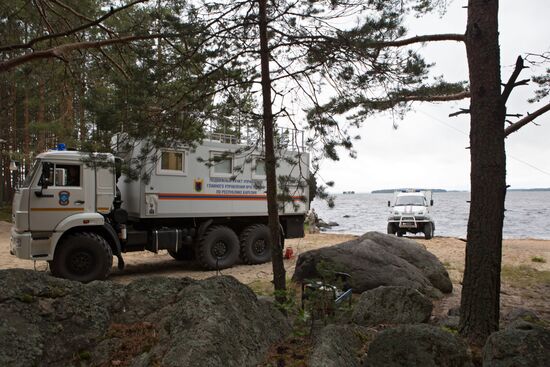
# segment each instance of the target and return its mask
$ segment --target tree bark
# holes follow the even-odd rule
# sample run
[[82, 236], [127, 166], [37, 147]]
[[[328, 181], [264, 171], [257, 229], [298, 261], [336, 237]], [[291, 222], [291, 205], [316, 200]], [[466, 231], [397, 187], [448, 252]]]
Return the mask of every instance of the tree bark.
[[498, 0], [470, 0], [468, 4], [468, 17], [466, 37], [466, 46], [468, 62], [471, 98], [470, 105], [471, 121], [470, 130], [471, 172], [471, 199], [467, 235], [466, 258], [461, 302], [460, 331], [473, 345], [482, 346], [490, 334], [498, 330], [499, 324], [500, 283], [502, 242], [502, 230], [504, 214], [504, 203], [506, 191], [506, 162], [504, 138], [505, 108], [501, 93], [500, 62], [498, 27]]
[[271, 234], [273, 244], [272, 249], [273, 280], [276, 300], [281, 303], [286, 300], [284, 293], [286, 289], [286, 272], [284, 266], [282, 249], [280, 237], [280, 227], [278, 213], [276, 171], [276, 162], [274, 146], [274, 138], [273, 117], [271, 101], [271, 84], [269, 64], [270, 57], [268, 45], [267, 24], [267, 0], [259, 0], [259, 19], [260, 41], [261, 77], [263, 108], [263, 120], [265, 136], [265, 155], [267, 195], [268, 215], [268, 223]]

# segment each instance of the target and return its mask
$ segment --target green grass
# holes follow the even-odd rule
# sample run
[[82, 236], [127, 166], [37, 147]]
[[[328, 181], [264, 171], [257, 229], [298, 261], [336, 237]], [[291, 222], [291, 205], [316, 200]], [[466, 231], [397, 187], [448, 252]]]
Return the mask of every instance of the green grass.
[[541, 256], [533, 256], [531, 259], [532, 262], [541, 263], [546, 263], [546, 260]]
[[10, 205], [2, 206], [0, 203], [0, 221], [4, 221], [11, 222], [11, 207]]
[[503, 265], [501, 274], [503, 280], [509, 283], [513, 286], [521, 286], [519, 287], [530, 286], [540, 284], [546, 284], [550, 283], [550, 271], [540, 271], [531, 267], [526, 265], [515, 266], [507, 265]]

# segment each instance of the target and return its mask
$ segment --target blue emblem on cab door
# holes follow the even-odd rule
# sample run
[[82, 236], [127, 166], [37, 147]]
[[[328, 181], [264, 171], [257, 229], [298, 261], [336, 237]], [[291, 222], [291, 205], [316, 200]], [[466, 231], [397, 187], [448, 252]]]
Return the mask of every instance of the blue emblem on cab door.
[[70, 192], [66, 191], [60, 191], [58, 195], [59, 195], [59, 204], [63, 206], [65, 206], [69, 204], [70, 194]]

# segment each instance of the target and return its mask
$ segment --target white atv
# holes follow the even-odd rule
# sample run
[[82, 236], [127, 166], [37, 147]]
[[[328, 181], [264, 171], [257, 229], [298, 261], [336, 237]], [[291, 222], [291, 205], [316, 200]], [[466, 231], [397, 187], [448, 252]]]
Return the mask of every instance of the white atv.
[[427, 191], [415, 189], [396, 191], [394, 194], [393, 206], [390, 200], [387, 206], [391, 208], [388, 219], [387, 234], [396, 234], [400, 237], [407, 232], [414, 233], [423, 232], [426, 239], [430, 239], [434, 236], [435, 225], [430, 214], [430, 207], [433, 206], [432, 191]]

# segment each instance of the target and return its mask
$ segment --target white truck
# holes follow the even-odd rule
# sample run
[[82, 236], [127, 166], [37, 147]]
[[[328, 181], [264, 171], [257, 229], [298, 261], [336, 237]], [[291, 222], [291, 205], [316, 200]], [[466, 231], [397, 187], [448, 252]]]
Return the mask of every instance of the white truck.
[[[207, 139], [197, 148], [174, 145], [153, 151], [141, 173], [147, 172], [146, 177], [130, 180], [117, 170], [115, 155], [61, 150], [44, 152], [38, 155], [23, 185], [17, 191], [13, 200], [13, 227], [11, 235], [10, 253], [22, 259], [48, 261], [53, 275], [84, 282], [106, 278], [112, 266], [113, 255], [117, 257], [119, 270], [124, 268], [123, 253], [146, 250], [156, 252], [167, 249], [171, 256], [178, 260], [195, 258], [205, 269], [221, 269], [231, 267], [239, 260], [248, 264], [264, 263], [271, 260], [271, 242], [267, 225], [267, 212], [265, 166], [261, 153], [255, 150], [243, 151], [245, 144], [234, 137], [218, 134]], [[277, 174], [291, 177], [290, 201], [280, 205], [280, 218], [282, 238], [304, 237], [304, 218], [309, 206], [307, 179], [309, 172], [309, 155], [302, 149], [289, 149], [279, 152]], [[136, 143], [121, 159], [136, 159], [142, 152], [142, 143]]]
[[410, 189], [395, 191], [393, 202], [388, 201], [388, 205], [391, 209], [388, 217], [387, 234], [396, 234], [400, 237], [407, 232], [415, 233], [423, 232], [426, 239], [430, 239], [434, 236], [435, 224], [430, 213], [430, 209], [433, 205], [432, 192], [428, 190]]

